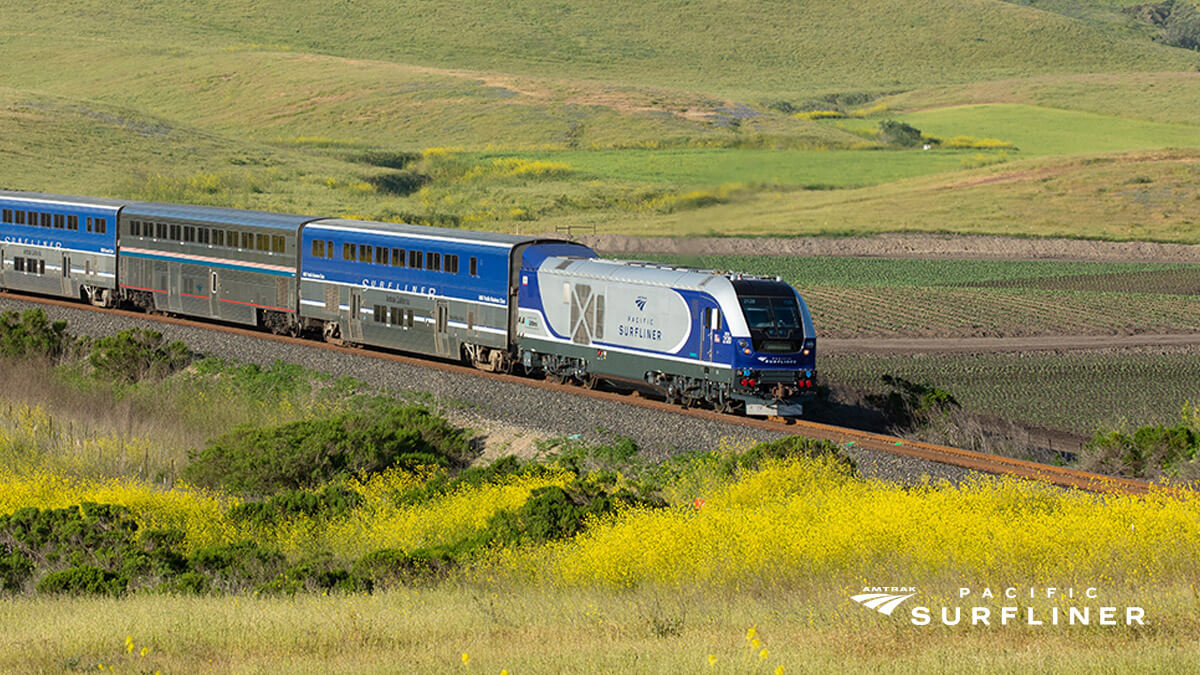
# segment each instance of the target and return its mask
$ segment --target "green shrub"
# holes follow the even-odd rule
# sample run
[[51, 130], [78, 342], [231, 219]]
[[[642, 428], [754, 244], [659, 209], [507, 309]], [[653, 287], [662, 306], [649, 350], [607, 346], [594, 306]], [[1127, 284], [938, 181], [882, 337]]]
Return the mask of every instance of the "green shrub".
[[412, 171], [398, 171], [365, 178], [367, 182], [380, 192], [398, 196], [407, 196], [419, 190], [431, 180], [427, 175]]
[[30, 559], [18, 552], [9, 550], [6, 554], [0, 556], [0, 590], [10, 592], [20, 591], [34, 571], [34, 564]]
[[184, 572], [173, 579], [166, 581], [160, 586], [159, 590], [164, 592], [181, 594], [200, 595], [210, 592], [211, 584], [209, 577], [197, 572]]
[[320, 419], [304, 420], [266, 428], [240, 428], [209, 442], [204, 449], [190, 453], [191, 463], [183, 472], [189, 480], [208, 486], [221, 486], [240, 492], [261, 494], [315, 487], [342, 477], [363, 477], [396, 466], [415, 468], [419, 466], [455, 466], [465, 464], [470, 454], [469, 436], [422, 406], [384, 404], [366, 407], [362, 410]]
[[352, 161], [363, 164], [400, 170], [405, 168], [411, 163], [421, 159], [422, 155], [419, 153], [399, 151], [368, 151], [353, 157]]
[[293, 594], [303, 591], [324, 591], [354, 592], [363, 587], [369, 590], [370, 584], [361, 584], [358, 578], [349, 571], [335, 563], [332, 555], [327, 552], [321, 552], [306, 557], [273, 579], [259, 586], [257, 590], [266, 593]]
[[318, 491], [290, 490], [276, 494], [264, 501], [245, 502], [236, 506], [229, 511], [229, 518], [246, 521], [265, 526], [270, 526], [283, 522], [294, 516], [319, 516], [327, 518], [344, 517], [362, 502], [361, 496], [356, 492], [340, 485], [327, 485]]
[[922, 131], [906, 123], [894, 120], [888, 119], [880, 122], [880, 139], [887, 143], [904, 147], [914, 147], [922, 144]]
[[186, 366], [191, 359], [191, 355], [186, 345], [180, 341], [166, 342], [160, 332], [144, 329], [123, 330], [114, 335], [98, 339], [92, 343], [89, 360], [97, 375], [124, 383], [161, 379]]
[[0, 356], [15, 358], [22, 358], [34, 356], [55, 359], [63, 354], [70, 340], [65, 321], [50, 322], [42, 309], [29, 309], [20, 314], [13, 311], [6, 311], [0, 315]]
[[931, 423], [937, 416], [947, 414], [953, 409], [961, 407], [955, 398], [948, 392], [934, 386], [911, 382], [903, 378], [884, 374], [882, 380], [892, 391], [881, 394], [872, 394], [865, 397], [867, 403], [879, 409], [891, 427], [904, 431], [913, 430]]
[[357, 561], [351, 566], [350, 573], [361, 587], [368, 590], [377, 590], [399, 585], [410, 585], [434, 582], [444, 578], [459, 565], [458, 560], [466, 551], [457, 551], [452, 547], [439, 546], [422, 549], [408, 553], [395, 549], [382, 549], [370, 552]]
[[85, 565], [62, 570], [48, 574], [36, 585], [39, 593], [82, 595], [119, 595], [125, 591], [127, 582], [124, 577], [95, 566]]
[[1080, 464], [1085, 469], [1123, 476], [1152, 479], [1166, 477], [1194, 480], [1200, 478], [1200, 463], [1196, 460], [1200, 451], [1200, 429], [1185, 422], [1171, 427], [1160, 425], [1141, 427], [1131, 434], [1123, 430], [1112, 430], [1096, 433], [1085, 445], [1080, 455]]
[[210, 546], [193, 552], [188, 561], [193, 571], [207, 575], [215, 585], [224, 590], [241, 590], [256, 587], [278, 576], [284, 570], [285, 558], [281, 553], [273, 549], [263, 547], [252, 541], [244, 541], [230, 544]]

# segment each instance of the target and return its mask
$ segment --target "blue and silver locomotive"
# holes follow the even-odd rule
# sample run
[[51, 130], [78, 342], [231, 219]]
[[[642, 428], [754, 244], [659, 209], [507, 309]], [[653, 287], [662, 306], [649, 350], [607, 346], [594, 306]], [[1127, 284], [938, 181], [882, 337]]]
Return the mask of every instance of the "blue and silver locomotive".
[[400, 350], [463, 361], [489, 371], [514, 372], [592, 386], [604, 381], [661, 394], [669, 401], [761, 416], [797, 416], [814, 389], [816, 338], [804, 298], [778, 278], [723, 273], [652, 263], [601, 259], [587, 246], [556, 239], [229, 209], [0, 191], [0, 287], [87, 300], [104, 307], [127, 303], [147, 310], [259, 326], [276, 332]]

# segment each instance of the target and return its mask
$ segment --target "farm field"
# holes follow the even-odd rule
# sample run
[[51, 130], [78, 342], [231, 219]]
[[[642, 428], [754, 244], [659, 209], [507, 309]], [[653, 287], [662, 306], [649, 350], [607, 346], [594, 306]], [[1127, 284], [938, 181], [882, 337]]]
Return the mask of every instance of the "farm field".
[[1194, 333], [1200, 326], [1200, 265], [1149, 263], [1105, 263], [1034, 261], [991, 261], [854, 258], [793, 258], [720, 256], [646, 256], [657, 260], [712, 269], [781, 276], [804, 294], [820, 336], [834, 338], [893, 337], [1015, 337], [1039, 335], [1098, 335]]

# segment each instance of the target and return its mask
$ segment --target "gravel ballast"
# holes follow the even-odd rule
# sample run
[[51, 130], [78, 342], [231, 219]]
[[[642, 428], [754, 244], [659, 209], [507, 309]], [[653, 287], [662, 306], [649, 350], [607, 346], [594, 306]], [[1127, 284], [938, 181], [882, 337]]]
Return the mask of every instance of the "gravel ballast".
[[[484, 429], [497, 424], [537, 430], [551, 437], [579, 436], [590, 441], [606, 441], [616, 434], [634, 439], [649, 457], [660, 458], [687, 451], [716, 449], [723, 438], [769, 440], [780, 438], [783, 434], [618, 403], [562, 394], [553, 391], [390, 361], [216, 331], [109, 314], [84, 308], [74, 309], [45, 305], [0, 296], [0, 311], [40, 307], [54, 320], [66, 320], [72, 334], [101, 336], [132, 328], [146, 328], [158, 331], [169, 339], [182, 341], [199, 354], [264, 365], [281, 360], [334, 376], [349, 376], [378, 388], [400, 392], [423, 392], [432, 396], [436, 405], [453, 411], [457, 422]], [[972, 472], [957, 467], [853, 447], [848, 448], [864, 476], [909, 484], [929, 479], [959, 482]]]

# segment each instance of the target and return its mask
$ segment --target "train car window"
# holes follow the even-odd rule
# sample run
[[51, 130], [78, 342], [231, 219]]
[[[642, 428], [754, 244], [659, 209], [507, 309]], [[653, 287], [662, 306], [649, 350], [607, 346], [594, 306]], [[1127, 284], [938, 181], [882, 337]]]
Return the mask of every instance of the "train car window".
[[412, 309], [407, 310], [406, 322], [408, 328], [412, 328], [414, 324], [414, 313]]
[[478, 261], [476, 257], [471, 257], [469, 260], [469, 274], [474, 277], [478, 277]]
[[391, 251], [391, 266], [404, 267], [405, 265], [405, 256], [406, 254], [404, 249], [392, 248]]
[[[175, 224], [169, 224], [169, 238], [176, 241], [180, 241], [182, 238], [182, 226]], [[97, 232], [99, 231], [97, 227]]]
[[132, 220], [129, 224], [130, 234], [133, 236], [140, 236], [141, 230], [141, 222], [136, 220]]
[[259, 251], [265, 252], [270, 250], [268, 235], [260, 233], [255, 235], [255, 248]]
[[224, 239], [225, 232], [224, 230], [216, 229], [212, 231], [212, 243], [213, 245], [222, 247], [225, 246], [225, 237]]
[[62, 214], [54, 214], [53, 218], [54, 220], [54, 229], [65, 229], [65, 216]]
[[38, 213], [30, 211], [27, 214], [28, 225], [33, 226], [38, 226]]
[[415, 269], [422, 269], [423, 255], [421, 251], [413, 250], [409, 250], [409, 267]]
[[386, 265], [388, 264], [389, 251], [388, 248], [380, 246], [375, 248], [375, 264]]
[[356, 245], [351, 243], [343, 243], [342, 257], [344, 261], [352, 261], [356, 260]]
[[40, 275], [45, 275], [45, 260], [38, 260], [37, 263], [38, 271], [36, 272]]
[[13, 211], [10, 209], [2, 209], [2, 222], [8, 224], [13, 223]]
[[41, 213], [41, 226], [47, 228], [52, 227], [51, 220], [51, 214], [47, 213]]
[[207, 228], [198, 228], [198, 241], [203, 244], [210, 244], [210, 230]]
[[15, 211], [15, 223], [21, 225], [25, 224], [25, 211]]
[[94, 222], [93, 218], [89, 217], [86, 220], [86, 231], [90, 233], [93, 232]]
[[329, 259], [333, 259], [334, 255], [334, 244], [332, 240], [326, 240], [326, 255]]
[[393, 307], [394, 308], [390, 308], [390, 324], [398, 326], [403, 325], [403, 314], [401, 309]]
[[312, 256], [318, 258], [325, 258], [325, 242], [322, 240], [312, 240]]
[[459, 267], [459, 259], [457, 255], [451, 255], [449, 254], [445, 256], [445, 271], [452, 274], [457, 274]]
[[386, 323], [387, 315], [386, 307], [382, 305], [373, 305], [374, 321], [378, 323]]
[[426, 255], [426, 268], [433, 271], [437, 271], [441, 269], [440, 253], [428, 252]]
[[105, 234], [107, 229], [107, 220], [104, 218], [96, 218], [95, 221], [96, 232], [101, 234]]
[[372, 247], [369, 245], [359, 245], [359, 261], [365, 263], [370, 263], [372, 259]]
[[14, 271], [23, 272], [24, 270], [24, 259], [21, 257], [13, 257], [13, 267]]
[[286, 241], [284, 236], [280, 235], [272, 235], [272, 251], [276, 253], [286, 253]]
[[71, 215], [67, 217], [67, 228], [74, 231], [78, 231], [79, 223], [78, 216]]
[[196, 228], [193, 226], [183, 226], [183, 241], [186, 242], [192, 243], [196, 241]]

